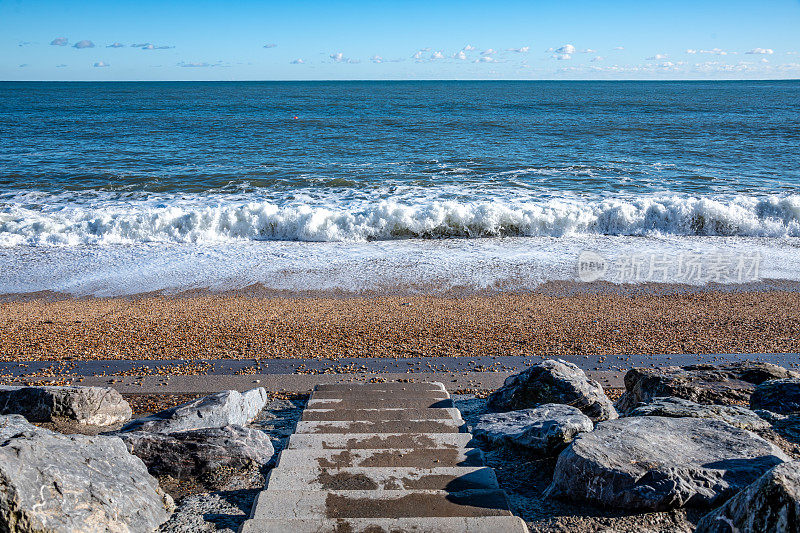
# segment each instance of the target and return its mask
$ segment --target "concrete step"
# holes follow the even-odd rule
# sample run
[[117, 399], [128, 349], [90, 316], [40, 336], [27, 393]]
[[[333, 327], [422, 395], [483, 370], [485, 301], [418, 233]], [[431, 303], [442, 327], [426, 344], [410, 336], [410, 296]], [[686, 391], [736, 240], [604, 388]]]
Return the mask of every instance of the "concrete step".
[[336, 468], [307, 468], [277, 467], [270, 472], [265, 490], [290, 490], [300, 487], [310, 490], [444, 490], [455, 492], [477, 489], [492, 489], [499, 488], [493, 469], [484, 466], [480, 467], [448, 467], [425, 469], [410, 467], [358, 467]]
[[258, 496], [249, 517], [255, 519], [354, 518], [451, 517], [510, 516], [506, 494], [500, 490], [476, 490], [453, 493], [442, 491], [394, 491], [355, 490], [335, 491], [288, 490], [264, 490]]
[[443, 408], [420, 409], [402, 408], [386, 408], [380, 409], [326, 409], [304, 410], [302, 416], [302, 421], [359, 421], [382, 420], [436, 420], [443, 419], [462, 420], [459, 410], [455, 408]]
[[344, 391], [357, 390], [361, 391], [370, 390], [409, 390], [414, 391], [427, 390], [446, 391], [442, 382], [385, 382], [383, 383], [351, 384], [319, 384], [313, 389], [316, 391]]
[[378, 532], [407, 533], [528, 533], [527, 526], [521, 518], [514, 516], [487, 516], [483, 517], [435, 517], [413, 518], [360, 518], [338, 519], [259, 519], [245, 521], [239, 533], [339, 533], [343, 532], [354, 533], [374, 533]]
[[301, 421], [296, 424], [295, 434], [364, 433], [457, 433], [466, 428], [463, 420], [443, 419], [441, 420], [419, 420], [355, 421]]
[[350, 398], [344, 399], [340, 398], [324, 399], [318, 399], [312, 398], [307, 401], [306, 409], [358, 409], [381, 408], [451, 408], [455, 407], [452, 399], [446, 398], [441, 399], [413, 398], [396, 398], [384, 399]]
[[308, 449], [285, 449], [280, 453], [277, 466], [281, 468], [304, 468], [310, 465], [321, 468], [363, 467], [412, 467], [425, 468], [467, 466], [484, 466], [483, 452], [479, 449], [437, 448], [419, 448], [417, 449], [365, 449], [342, 450]]
[[417, 398], [424, 399], [445, 399], [451, 397], [446, 391], [400, 391], [357, 391], [315, 391], [311, 393], [310, 399], [333, 399], [356, 398], [380, 400], [399, 399], [413, 399]]
[[295, 434], [290, 436], [287, 449], [313, 448], [334, 449], [385, 449], [400, 448], [404, 449], [423, 448], [467, 448], [472, 447], [473, 437], [468, 433], [425, 433], [377, 434], [373, 433], [353, 434]]

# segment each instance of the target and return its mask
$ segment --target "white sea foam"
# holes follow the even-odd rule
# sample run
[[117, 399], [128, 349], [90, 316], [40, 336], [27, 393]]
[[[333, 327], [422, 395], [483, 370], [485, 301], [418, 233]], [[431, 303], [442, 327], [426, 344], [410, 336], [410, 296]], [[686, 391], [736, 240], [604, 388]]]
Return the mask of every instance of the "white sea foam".
[[5, 201], [0, 204], [0, 247], [18, 246], [155, 243], [208, 243], [267, 240], [292, 241], [350, 242], [422, 238], [521, 236], [567, 237], [583, 235], [800, 237], [800, 194], [779, 197], [697, 197], [659, 196], [634, 198], [554, 199], [529, 199], [522, 201], [506, 198], [481, 201], [385, 199], [372, 202], [364, 198], [319, 202], [307, 198], [292, 202], [246, 201], [242, 198], [206, 197], [158, 200], [102, 200], [90, 202], [70, 202], [63, 197], [52, 203]]

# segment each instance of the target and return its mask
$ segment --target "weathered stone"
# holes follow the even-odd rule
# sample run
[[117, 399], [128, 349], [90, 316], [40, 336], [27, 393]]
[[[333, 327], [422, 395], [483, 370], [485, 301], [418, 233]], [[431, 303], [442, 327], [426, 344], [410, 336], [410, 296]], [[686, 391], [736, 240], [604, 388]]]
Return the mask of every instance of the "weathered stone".
[[167, 520], [173, 506], [172, 499], [160, 490], [157, 481], [149, 474], [141, 460], [129, 453], [120, 438], [104, 436], [65, 435], [34, 426], [18, 415], [0, 416], [0, 530], [20, 533], [63, 532], [150, 532]]
[[599, 505], [634, 510], [664, 510], [686, 506], [711, 506], [723, 501], [776, 465], [790, 459], [772, 444], [750, 432], [717, 420], [697, 418], [673, 418], [644, 416], [624, 418], [599, 423], [593, 432], [580, 434], [558, 458], [552, 483], [547, 491], [549, 496], [589, 502]]
[[658, 416], [678, 418], [683, 417], [717, 419], [743, 429], [766, 429], [770, 427], [770, 423], [762, 418], [752, 410], [739, 406], [707, 405], [698, 404], [689, 400], [675, 397], [654, 398], [650, 403], [642, 405], [632, 410], [628, 416]]
[[525, 409], [544, 404], [563, 404], [572, 406], [577, 408], [594, 421], [598, 421], [616, 418], [617, 414], [611, 401], [605, 394], [600, 384], [587, 378], [584, 372], [574, 364], [561, 360], [546, 360], [506, 379], [504, 385], [490, 396], [488, 404], [493, 410], [502, 411]]
[[163, 433], [170, 433], [207, 428], [217, 428], [232, 425], [243, 426], [256, 417], [267, 401], [267, 394], [264, 388], [256, 388], [243, 393], [232, 390], [222, 391], [160, 412], [149, 416], [133, 420], [124, 426], [121, 431], [145, 431]]
[[626, 414], [643, 403], [648, 403], [655, 398], [671, 396], [682, 398], [703, 404], [726, 404], [747, 402], [756, 386], [766, 380], [790, 377], [798, 377], [798, 374], [772, 364], [747, 362], [719, 366], [704, 364], [681, 367], [635, 368], [627, 372], [625, 378], [626, 391], [615, 405], [620, 414]]
[[777, 379], [763, 382], [757, 386], [750, 399], [750, 404], [752, 409], [760, 409], [782, 414], [791, 414], [800, 412], [800, 379]]
[[781, 464], [773, 468], [718, 509], [703, 517], [698, 524], [696, 533], [751, 533], [774, 532], [800, 532], [800, 462], [795, 461]]
[[492, 447], [508, 446], [531, 453], [545, 455], [555, 455], [565, 448], [579, 432], [593, 431], [593, 422], [577, 408], [559, 404], [545, 404], [535, 408], [483, 415], [479, 419], [472, 432], [477, 438], [485, 441]]
[[0, 390], [0, 415], [18, 414], [33, 422], [73, 421], [88, 425], [105, 426], [123, 422], [130, 419], [132, 411], [129, 405], [114, 388], [69, 386], [62, 387], [48, 386], [23, 387], [3, 386]]
[[237, 426], [227, 426], [220, 428], [210, 428], [166, 434], [141, 431], [126, 432], [117, 434], [125, 443], [129, 452], [141, 458], [153, 475], [169, 475], [177, 479], [183, 479], [204, 474], [222, 467], [241, 468], [264, 465], [269, 462], [275, 453], [270, 439], [263, 431]]

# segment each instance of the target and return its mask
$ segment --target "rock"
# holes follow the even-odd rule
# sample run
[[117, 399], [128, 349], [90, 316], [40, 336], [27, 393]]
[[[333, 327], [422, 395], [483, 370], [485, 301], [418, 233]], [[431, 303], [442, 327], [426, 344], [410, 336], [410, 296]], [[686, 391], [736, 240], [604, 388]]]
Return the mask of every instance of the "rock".
[[658, 416], [678, 418], [683, 417], [718, 419], [739, 428], [753, 430], [770, 428], [771, 424], [749, 409], [739, 406], [703, 405], [685, 399], [674, 397], [654, 398], [650, 403], [639, 406], [631, 411], [627, 416]]
[[542, 455], [556, 455], [571, 442], [578, 433], [592, 431], [593, 422], [577, 408], [558, 404], [546, 404], [535, 408], [484, 415], [480, 417], [472, 432], [477, 438], [488, 442], [491, 447], [510, 446], [525, 451]]
[[703, 517], [698, 524], [696, 533], [738, 533], [795, 532], [800, 531], [800, 461], [782, 463], [770, 470], [753, 483], [740, 492], [720, 508]]
[[553, 480], [547, 491], [548, 496], [588, 502], [598, 505], [638, 511], [659, 511], [686, 506], [711, 506], [723, 501], [776, 465], [790, 459], [772, 444], [750, 432], [717, 420], [698, 418], [675, 418], [643, 416], [624, 418], [599, 423], [593, 432], [580, 434], [558, 457]]
[[37, 422], [75, 421], [81, 424], [103, 426], [124, 422], [130, 419], [132, 411], [129, 405], [114, 388], [72, 386], [58, 387], [53, 386], [35, 387], [18, 387], [2, 386], [0, 390], [0, 415], [18, 414], [24, 416], [27, 420]]
[[595, 422], [615, 418], [617, 414], [611, 401], [605, 394], [600, 384], [587, 378], [584, 372], [574, 364], [561, 360], [546, 360], [506, 379], [503, 386], [490, 396], [488, 404], [493, 410], [502, 411], [525, 409], [544, 404], [564, 404], [576, 407]]
[[133, 420], [124, 426], [120, 431], [144, 431], [162, 433], [170, 433], [207, 428], [216, 428], [233, 425], [243, 426], [256, 417], [267, 401], [267, 394], [265, 388], [256, 388], [243, 393], [232, 390], [223, 391], [160, 412], [149, 416]]
[[142, 461], [129, 453], [119, 438], [104, 436], [65, 435], [34, 426], [18, 415], [0, 416], [0, 530], [23, 533], [44, 532], [139, 532], [152, 531], [168, 519], [173, 507], [172, 499], [160, 490], [157, 482], [147, 471]]
[[766, 380], [790, 377], [800, 377], [797, 373], [789, 371], [781, 367], [766, 363], [752, 363], [748, 362], [717, 366], [704, 364], [681, 367], [635, 368], [627, 372], [625, 378], [626, 391], [615, 405], [619, 413], [626, 414], [643, 403], [650, 403], [654, 398], [672, 396], [703, 404], [726, 404], [747, 402], [756, 386]]
[[800, 379], [777, 379], [763, 382], [757, 386], [750, 399], [750, 404], [752, 409], [760, 409], [786, 415], [800, 412]]
[[210, 428], [167, 434], [142, 431], [125, 432], [118, 435], [125, 443], [129, 452], [141, 458], [153, 475], [169, 475], [177, 479], [186, 479], [193, 476], [198, 476], [222, 467], [241, 468], [264, 465], [270, 461], [275, 451], [268, 436], [259, 430], [232, 425], [219, 428]]

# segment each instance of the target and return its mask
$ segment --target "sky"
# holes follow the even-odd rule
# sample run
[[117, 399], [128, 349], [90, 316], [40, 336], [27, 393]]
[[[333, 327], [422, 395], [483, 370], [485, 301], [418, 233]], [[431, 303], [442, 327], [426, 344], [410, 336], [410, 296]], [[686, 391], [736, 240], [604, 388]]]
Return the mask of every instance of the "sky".
[[0, 80], [290, 80], [399, 79], [764, 79], [800, 78], [800, 0], [705, 0], [660, 2], [636, 1], [434, 1], [305, 1], [107, 0], [0, 0]]

